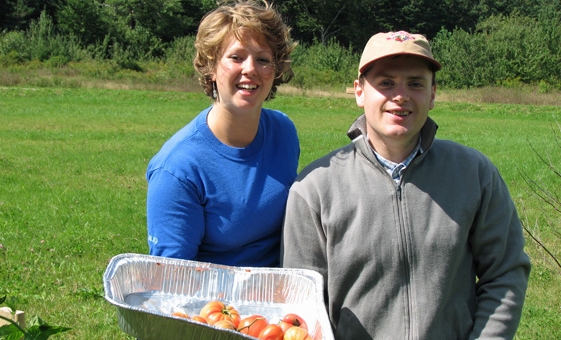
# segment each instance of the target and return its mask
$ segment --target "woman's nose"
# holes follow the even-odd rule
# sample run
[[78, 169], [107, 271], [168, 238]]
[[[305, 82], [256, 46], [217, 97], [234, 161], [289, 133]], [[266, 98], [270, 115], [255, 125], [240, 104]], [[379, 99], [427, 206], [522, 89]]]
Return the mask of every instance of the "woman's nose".
[[246, 58], [242, 64], [242, 73], [245, 74], [255, 74], [256, 70], [256, 62], [254, 58], [250, 56], [251, 57]]

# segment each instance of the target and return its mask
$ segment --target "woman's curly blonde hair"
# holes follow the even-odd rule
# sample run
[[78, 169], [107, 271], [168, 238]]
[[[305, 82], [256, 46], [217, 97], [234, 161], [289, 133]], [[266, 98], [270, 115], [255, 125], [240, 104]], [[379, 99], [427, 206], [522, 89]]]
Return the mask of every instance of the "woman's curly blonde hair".
[[271, 49], [274, 57], [275, 77], [272, 87], [267, 99], [273, 99], [276, 93], [278, 85], [289, 82], [293, 77], [290, 56], [297, 44], [290, 38], [290, 28], [284, 23], [280, 14], [267, 1], [243, 0], [236, 1], [231, 5], [224, 4], [204, 16], [199, 26], [195, 42], [196, 54], [193, 62], [195, 69], [200, 74], [199, 81], [207, 95], [213, 98], [213, 82], [212, 77], [222, 53], [222, 44], [227, 37], [234, 36], [237, 40], [242, 41], [241, 36], [243, 32], [249, 32], [257, 38], [267, 44]]

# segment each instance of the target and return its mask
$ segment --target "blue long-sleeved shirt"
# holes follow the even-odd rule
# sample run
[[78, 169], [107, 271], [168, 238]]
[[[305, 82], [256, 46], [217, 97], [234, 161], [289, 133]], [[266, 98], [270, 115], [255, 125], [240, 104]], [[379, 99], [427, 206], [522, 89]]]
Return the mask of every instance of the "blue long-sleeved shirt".
[[239, 266], [278, 266], [281, 228], [288, 191], [296, 176], [300, 149], [295, 126], [286, 115], [278, 111], [262, 109], [258, 132], [253, 142], [246, 147], [238, 148], [226, 145], [219, 141], [209, 129], [206, 120], [210, 108], [207, 108], [163, 145], [161, 149], [150, 162], [147, 171], [148, 188], [147, 205], [148, 241], [151, 255], [162, 256]]

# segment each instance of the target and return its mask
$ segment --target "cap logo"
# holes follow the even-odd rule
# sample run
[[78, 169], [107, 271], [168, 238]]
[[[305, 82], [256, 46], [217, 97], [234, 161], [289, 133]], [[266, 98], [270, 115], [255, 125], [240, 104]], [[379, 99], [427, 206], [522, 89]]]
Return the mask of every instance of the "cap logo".
[[388, 37], [387, 36], [386, 40], [393, 40], [397, 42], [404, 42], [408, 40], [415, 40], [416, 38], [407, 32], [403, 31], [399, 31], [392, 34]]

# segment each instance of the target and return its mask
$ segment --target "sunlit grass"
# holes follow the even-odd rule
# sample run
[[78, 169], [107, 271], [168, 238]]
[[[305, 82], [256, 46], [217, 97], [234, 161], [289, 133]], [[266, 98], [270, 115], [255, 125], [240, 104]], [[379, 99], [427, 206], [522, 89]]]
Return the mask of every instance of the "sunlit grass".
[[[8, 87], [0, 90], [0, 245], [0, 296], [7, 293], [9, 304], [31, 315], [38, 315], [51, 324], [71, 327], [72, 331], [56, 336], [60, 339], [129, 339], [118, 329], [115, 308], [103, 299], [102, 275], [110, 258], [117, 254], [129, 252], [146, 253], [145, 212], [145, 169], [150, 158], [171, 135], [209, 104], [209, 99], [200, 93], [101, 89], [19, 88]], [[559, 147], [552, 142], [552, 126], [559, 117], [559, 107], [510, 104], [465, 103], [440, 100], [431, 114], [439, 125], [438, 137], [454, 140], [483, 151], [499, 168], [525, 221], [559, 254], [560, 240], [554, 233], [559, 231], [560, 217], [530, 192], [521, 174], [522, 170], [554, 191], [560, 186], [554, 175], [537, 158], [530, 145], [540, 152], [558, 155]], [[360, 112], [351, 96], [323, 96], [286, 94], [281, 91], [278, 97], [265, 105], [288, 113], [297, 126], [301, 140], [300, 169], [313, 160], [349, 142], [344, 133]], [[561, 337], [561, 274], [537, 245], [528, 240], [526, 248], [534, 263], [527, 300], [517, 339], [553, 339]], [[561, 167], [561, 157], [553, 157], [554, 162]]]

